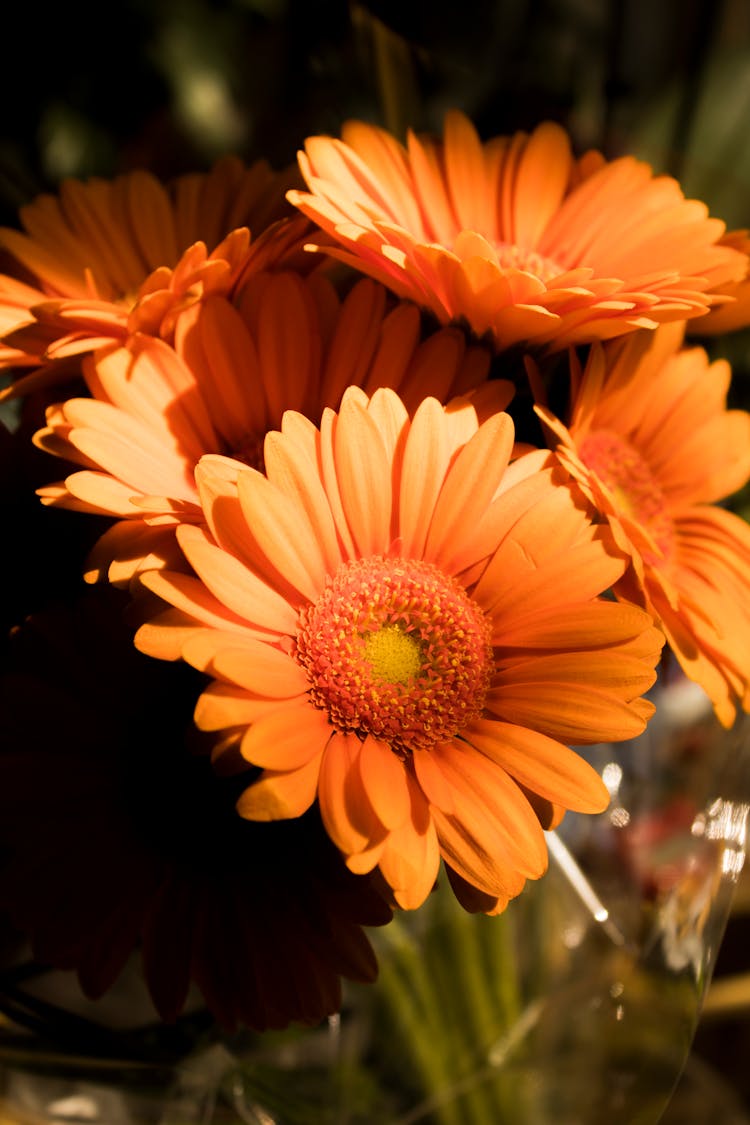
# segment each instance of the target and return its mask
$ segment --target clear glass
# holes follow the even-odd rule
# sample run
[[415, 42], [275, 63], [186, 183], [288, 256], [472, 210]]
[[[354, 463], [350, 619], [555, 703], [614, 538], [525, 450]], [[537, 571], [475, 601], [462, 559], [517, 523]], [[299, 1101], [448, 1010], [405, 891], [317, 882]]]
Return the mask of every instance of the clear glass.
[[108, 1008], [76, 1006], [58, 992], [68, 974], [57, 974], [56, 1009], [109, 1037], [111, 1050], [52, 1052], [44, 1045], [42, 983], [14, 981], [18, 1017], [36, 1011], [39, 1027], [31, 1031], [9, 1021], [0, 1030], [0, 1094], [24, 1122], [100, 1121], [110, 1125], [221, 1125], [224, 1121], [264, 1125], [413, 1125], [602, 1125], [653, 1125], [663, 1114], [686, 1060], [744, 860], [750, 792], [750, 736], [746, 717], [729, 732], [719, 727], [700, 689], [678, 677], [658, 690], [656, 714], [645, 734], [632, 742], [583, 750], [602, 774], [613, 798], [608, 811], [597, 817], [568, 814], [558, 831], [548, 834], [551, 869], [496, 918], [466, 914], [442, 885], [424, 907], [371, 934], [382, 966], [377, 984], [346, 988], [342, 1011], [319, 1028], [221, 1038], [197, 1010], [173, 1029], [150, 1026], [136, 977], [122, 981]]

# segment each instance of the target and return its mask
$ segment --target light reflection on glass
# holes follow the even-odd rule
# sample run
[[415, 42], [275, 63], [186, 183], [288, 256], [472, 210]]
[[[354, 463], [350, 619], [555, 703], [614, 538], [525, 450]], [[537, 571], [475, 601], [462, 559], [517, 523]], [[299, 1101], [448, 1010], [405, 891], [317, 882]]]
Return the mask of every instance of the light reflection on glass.
[[609, 762], [602, 771], [602, 779], [611, 797], [614, 797], [618, 791], [622, 780], [623, 774], [621, 766], [616, 762]]
[[735, 802], [718, 798], [708, 808], [706, 812], [697, 815], [691, 829], [693, 835], [713, 841], [722, 841], [726, 845], [722, 851], [720, 863], [721, 874], [736, 883], [744, 865], [748, 815], [750, 807], [746, 802]]

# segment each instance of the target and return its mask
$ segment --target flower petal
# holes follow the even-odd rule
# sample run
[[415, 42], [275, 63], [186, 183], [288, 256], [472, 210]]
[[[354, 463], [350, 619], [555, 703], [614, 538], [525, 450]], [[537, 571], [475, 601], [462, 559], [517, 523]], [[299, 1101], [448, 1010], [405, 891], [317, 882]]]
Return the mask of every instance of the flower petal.
[[466, 732], [467, 739], [520, 783], [550, 801], [576, 811], [594, 813], [603, 811], [609, 803], [609, 794], [600, 776], [582, 757], [559, 742], [540, 733], [535, 729], [510, 723], [487, 719], [474, 721]]
[[[329, 742], [324, 753], [320, 772], [319, 801], [322, 818], [327, 831], [336, 845], [347, 856], [355, 856], [384, 841], [388, 831], [377, 816], [360, 779], [359, 760], [362, 744], [356, 736], [336, 734]], [[372, 866], [377, 862], [377, 857], [373, 857]]]
[[295, 818], [306, 812], [314, 802], [316, 794], [322, 751], [298, 769], [283, 772], [265, 771], [258, 780], [246, 789], [237, 802], [237, 812], [244, 818], [257, 821], [269, 821]]
[[295, 770], [305, 765], [312, 758], [321, 754], [333, 733], [333, 729], [324, 713], [316, 709], [304, 698], [297, 706], [288, 705], [262, 716], [251, 724], [243, 737], [240, 749], [244, 758], [253, 764], [275, 770]]
[[228, 610], [251, 625], [279, 633], [293, 634], [296, 629], [297, 613], [285, 598], [233, 556], [223, 551], [213, 543], [209, 534], [205, 529], [195, 526], [184, 525], [177, 530], [178, 541], [187, 558], [205, 585]]
[[408, 777], [404, 764], [394, 753], [391, 747], [373, 737], [368, 737], [363, 741], [359, 757], [359, 768], [362, 784], [377, 816], [384, 826], [391, 830], [406, 821], [410, 812]]

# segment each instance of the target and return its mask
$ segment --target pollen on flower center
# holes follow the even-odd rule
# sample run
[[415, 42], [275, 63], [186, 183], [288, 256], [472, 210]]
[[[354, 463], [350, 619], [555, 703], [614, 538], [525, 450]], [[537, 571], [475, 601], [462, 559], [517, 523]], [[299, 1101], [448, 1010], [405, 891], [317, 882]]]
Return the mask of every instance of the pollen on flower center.
[[593, 470], [610, 491], [621, 514], [635, 521], [647, 530], [665, 557], [670, 558], [672, 542], [672, 524], [662, 491], [649, 466], [636, 448], [619, 434], [605, 429], [590, 432], [579, 446], [579, 455], [586, 466]]
[[397, 625], [385, 625], [365, 637], [364, 652], [365, 660], [371, 665], [373, 678], [389, 683], [409, 683], [419, 674], [422, 665], [421, 646], [413, 634], [409, 634]]
[[512, 243], [498, 243], [495, 248], [497, 255], [498, 265], [503, 269], [511, 268], [520, 270], [533, 274], [543, 282], [546, 283], [565, 272], [565, 269], [553, 260], [545, 257], [533, 250], [529, 250]]
[[419, 560], [377, 557], [345, 563], [328, 583], [318, 600], [301, 612], [296, 644], [296, 657], [309, 676], [311, 703], [325, 711], [335, 729], [364, 736], [370, 734], [389, 743], [399, 754], [428, 747], [453, 737], [482, 710], [492, 667], [489, 620], [460, 585], [432, 564]]

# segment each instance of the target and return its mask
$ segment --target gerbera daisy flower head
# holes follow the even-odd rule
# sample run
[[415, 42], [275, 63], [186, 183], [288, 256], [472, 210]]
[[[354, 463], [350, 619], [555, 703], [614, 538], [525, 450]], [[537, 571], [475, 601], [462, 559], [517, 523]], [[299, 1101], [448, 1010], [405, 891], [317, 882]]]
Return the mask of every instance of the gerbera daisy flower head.
[[[210, 1011], [222, 1028], [281, 1028], [293, 1021], [315, 1024], [341, 1007], [341, 978], [370, 982], [378, 972], [375, 955], [363, 927], [387, 924], [392, 914], [372, 878], [349, 873], [315, 815], [292, 822], [259, 826], [235, 815], [236, 782], [215, 775], [189, 721], [196, 694], [193, 669], [151, 661], [137, 653], [123, 618], [124, 593], [97, 586], [31, 616], [12, 638], [7, 670], [0, 687], [0, 905], [27, 940], [36, 965], [74, 972], [84, 996], [102, 1003], [90, 1012], [106, 1025], [120, 982], [133, 982], [125, 1015], [155, 1043], [190, 1043], [187, 1027], [181, 1037], [155, 1027], [158, 1018], [171, 1024], [184, 1012]], [[124, 1035], [118, 1049], [131, 1050], [139, 1033]], [[102, 1052], [101, 1031], [93, 1050]]]
[[464, 321], [479, 336], [488, 335], [499, 350], [518, 344], [552, 350], [620, 335], [638, 328], [700, 316], [712, 305], [715, 288], [742, 276], [748, 259], [734, 247], [718, 244], [725, 224], [709, 216], [703, 203], [686, 200], [676, 180], [653, 174], [649, 166], [628, 155], [608, 163], [596, 152], [575, 160], [566, 131], [551, 122], [482, 144], [471, 122], [455, 110], [447, 114], [442, 141], [409, 133], [406, 147], [379, 127], [352, 120], [344, 126], [341, 140], [323, 136], [309, 137], [298, 160], [309, 191], [290, 190], [288, 198], [340, 245], [329, 252], [431, 310], [440, 322]]
[[20, 209], [22, 231], [0, 228], [0, 243], [6, 272], [0, 275], [0, 366], [43, 369], [18, 381], [4, 395], [25, 392], [49, 379], [58, 368], [69, 374], [74, 359], [111, 339], [123, 340], [136, 331], [171, 339], [179, 312], [207, 295], [228, 293], [251, 269], [297, 261], [308, 224], [300, 225], [283, 197], [294, 177], [291, 171], [275, 173], [263, 159], [246, 168], [236, 157], [224, 157], [209, 173], [183, 175], [164, 185], [146, 170], [127, 173], [110, 180], [64, 180], [58, 195], [44, 194]]
[[127, 582], [138, 568], [160, 565], [174, 555], [173, 532], [179, 522], [203, 520], [194, 475], [194, 467], [204, 452], [229, 455], [261, 465], [265, 433], [279, 426], [285, 409], [294, 409], [316, 420], [325, 406], [336, 406], [350, 383], [372, 390], [383, 385], [396, 386], [409, 404], [416, 405], [428, 390], [443, 400], [473, 392], [482, 410], [504, 409], [513, 394], [510, 382], [487, 379], [491, 355], [483, 346], [469, 344], [459, 329], [444, 327], [422, 338], [419, 310], [411, 304], [394, 304], [384, 287], [362, 278], [342, 300], [324, 277], [261, 272], [245, 280], [235, 302], [215, 295], [193, 305], [180, 320], [173, 347], [158, 338], [141, 335], [122, 345], [112, 343], [84, 361], [83, 370], [92, 398], [74, 398], [47, 410], [47, 426], [34, 437], [38, 446], [83, 467], [61, 482], [39, 490], [44, 503], [112, 516], [118, 521], [100, 542], [91, 559], [89, 576], [93, 581], [106, 571], [111, 582]]
[[717, 293], [729, 299], [714, 308], [705, 316], [691, 324], [691, 328], [699, 335], [717, 335], [742, 329], [750, 326], [750, 233], [746, 230], [730, 231], [722, 237], [719, 244], [735, 249], [746, 256], [746, 268], [741, 278], [718, 287]]
[[317, 799], [324, 825], [354, 873], [379, 869], [401, 908], [417, 908], [434, 884], [442, 856], [457, 894], [469, 908], [495, 912], [546, 868], [544, 830], [567, 810], [600, 811], [609, 799], [599, 775], [566, 744], [628, 737], [642, 730], [653, 708], [641, 696], [653, 681], [662, 639], [643, 610], [598, 599], [623, 573], [625, 562], [606, 529], [593, 526], [581, 498], [560, 469], [547, 468], [544, 450], [510, 461], [514, 439], [512, 419], [500, 411], [481, 423], [469, 401], [444, 407], [427, 397], [411, 417], [394, 391], [348, 389], [337, 412], [325, 410], [319, 430], [299, 413], [286, 412], [280, 430], [266, 436], [264, 473], [227, 458], [204, 456], [195, 473], [207, 525], [183, 525], [176, 534], [193, 573], [156, 571], [144, 574], [141, 582], [167, 605], [135, 634], [138, 648], [161, 659], [183, 659], [214, 679], [200, 697], [195, 715], [198, 728], [221, 735], [221, 750], [263, 770], [238, 800], [239, 813], [250, 820], [269, 821], [303, 816]]
[[571, 409], [567, 427], [544, 407], [538, 409], [555, 442], [557, 456], [608, 521], [620, 547], [630, 555], [632, 565], [614, 589], [623, 597], [640, 602], [656, 617], [685, 673], [706, 690], [722, 723], [732, 725], [738, 705], [750, 707], [748, 660], [750, 649], [750, 529], [745, 521], [719, 505], [750, 478], [750, 413], [726, 408], [731, 369], [724, 359], [711, 363], [702, 348], [681, 348], [682, 327], [669, 326], [654, 333], [640, 333], [628, 340], [593, 349], [582, 373], [575, 365]]

